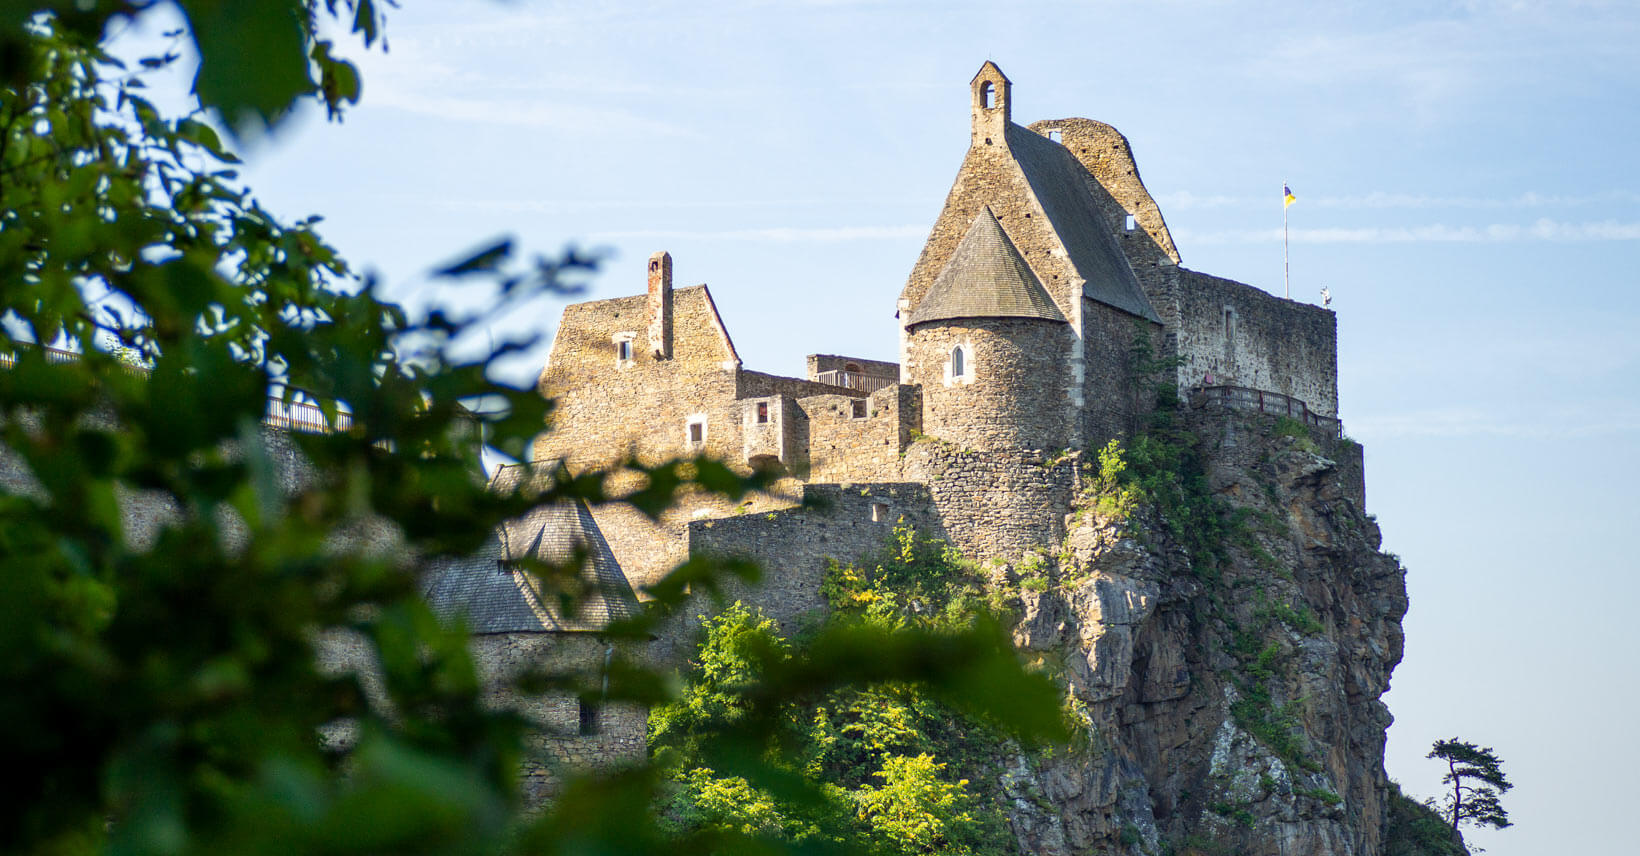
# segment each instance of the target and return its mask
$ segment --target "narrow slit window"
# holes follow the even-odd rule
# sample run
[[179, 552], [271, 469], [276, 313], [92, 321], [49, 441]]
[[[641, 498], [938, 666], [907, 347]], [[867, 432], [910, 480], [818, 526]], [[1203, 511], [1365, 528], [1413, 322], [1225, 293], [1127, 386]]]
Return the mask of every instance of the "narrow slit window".
[[765, 424], [769, 422], [769, 407], [767, 402], [758, 402], [756, 405], [756, 422], [759, 424]]
[[960, 345], [952, 349], [951, 354], [951, 374], [953, 378], [960, 378], [966, 376], [966, 356], [964, 350]]
[[618, 359], [624, 362], [632, 360], [633, 349], [631, 340], [623, 340], [618, 343]]
[[593, 736], [600, 733], [599, 710], [599, 705], [594, 702], [582, 701], [579, 705], [579, 724], [578, 731], [581, 736]]

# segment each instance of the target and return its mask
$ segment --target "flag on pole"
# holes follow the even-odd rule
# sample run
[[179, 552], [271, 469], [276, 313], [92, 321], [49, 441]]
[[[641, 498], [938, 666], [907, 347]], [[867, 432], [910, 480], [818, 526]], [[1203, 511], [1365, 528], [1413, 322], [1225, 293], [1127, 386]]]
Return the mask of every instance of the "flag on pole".
[[1292, 204], [1296, 201], [1296, 197], [1287, 185], [1284, 184], [1284, 209]]

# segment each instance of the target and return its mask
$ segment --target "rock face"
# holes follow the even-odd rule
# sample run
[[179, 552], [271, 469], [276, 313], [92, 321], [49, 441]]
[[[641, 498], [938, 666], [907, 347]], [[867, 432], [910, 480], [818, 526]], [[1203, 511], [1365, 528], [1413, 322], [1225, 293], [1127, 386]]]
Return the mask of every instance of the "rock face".
[[[1121, 526], [1088, 504], [1068, 521], [1066, 542], [1049, 575], [1051, 583], [1021, 586], [1015, 643], [1043, 667], [1062, 676], [1084, 731], [1072, 750], [1044, 756], [1022, 753], [1007, 766], [1002, 783], [1022, 853], [1133, 853], [1367, 856], [1381, 852], [1388, 783], [1383, 767], [1384, 733], [1392, 718], [1380, 700], [1402, 652], [1401, 618], [1406, 608], [1404, 573], [1395, 557], [1380, 552], [1379, 529], [1363, 511], [1359, 445], [1282, 434], [1277, 421], [1251, 414], [1198, 415], [1195, 429], [1209, 490], [1222, 504], [1224, 557], [1190, 556], [1189, 545], [1158, 518]], [[1025, 577], [1017, 568], [1005, 567], [997, 577]]]

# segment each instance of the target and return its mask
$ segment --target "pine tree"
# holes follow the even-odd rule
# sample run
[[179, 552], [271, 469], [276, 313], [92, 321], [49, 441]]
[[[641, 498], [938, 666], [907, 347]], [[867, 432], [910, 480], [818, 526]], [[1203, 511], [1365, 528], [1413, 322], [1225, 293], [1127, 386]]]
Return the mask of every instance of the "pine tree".
[[1506, 810], [1501, 806], [1500, 795], [1513, 787], [1501, 769], [1502, 762], [1491, 747], [1478, 747], [1473, 743], [1452, 739], [1436, 741], [1427, 757], [1446, 761], [1450, 768], [1441, 781], [1452, 788], [1443, 806], [1430, 805], [1445, 817], [1455, 832], [1464, 824], [1502, 829], [1511, 825]]

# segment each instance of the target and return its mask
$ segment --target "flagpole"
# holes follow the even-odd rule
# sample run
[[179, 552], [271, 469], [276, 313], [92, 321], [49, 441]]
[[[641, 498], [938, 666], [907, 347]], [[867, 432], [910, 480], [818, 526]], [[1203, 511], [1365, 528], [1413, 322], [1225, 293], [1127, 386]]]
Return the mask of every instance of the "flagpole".
[[1283, 250], [1284, 272], [1284, 297], [1290, 300], [1290, 270], [1288, 248], [1288, 225], [1287, 210], [1289, 206], [1286, 200], [1288, 186], [1284, 180], [1283, 209]]

